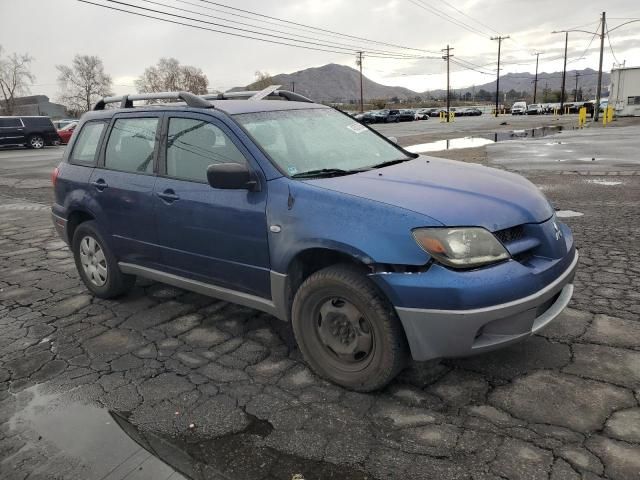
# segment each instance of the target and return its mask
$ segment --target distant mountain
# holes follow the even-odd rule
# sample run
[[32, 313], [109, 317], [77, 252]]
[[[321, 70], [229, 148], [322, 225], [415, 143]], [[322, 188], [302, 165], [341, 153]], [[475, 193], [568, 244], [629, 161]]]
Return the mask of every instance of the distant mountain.
[[[566, 75], [565, 88], [567, 92], [572, 92], [575, 88], [576, 73], [578, 73], [578, 88], [582, 90], [586, 96], [594, 96], [597, 88], [597, 71], [588, 68], [583, 70], [568, 70]], [[527, 72], [522, 73], [508, 73], [500, 77], [500, 90], [506, 92], [513, 90], [520, 92], [533, 92], [533, 86], [535, 75]], [[562, 80], [562, 71], [549, 73], [545, 72], [538, 74], [538, 92], [542, 92], [546, 88], [553, 90], [561, 90]], [[496, 81], [494, 80], [488, 83], [462, 89], [462, 93], [476, 91], [483, 89], [490, 92], [495, 92], [496, 86]], [[607, 90], [610, 82], [610, 74], [607, 72], [603, 72], [602, 81], [602, 91]]]
[[[310, 68], [287, 74], [279, 74], [272, 77], [273, 82], [317, 101], [324, 102], [343, 102], [358, 101], [360, 94], [360, 82], [359, 71], [350, 67], [333, 63], [318, 67]], [[363, 76], [363, 86], [365, 102], [375, 99], [390, 99], [396, 97], [401, 100], [417, 97], [427, 97], [442, 98], [446, 93], [444, 89], [432, 90], [420, 93], [403, 87], [382, 85]], [[508, 73], [500, 77], [500, 91], [505, 92], [512, 90], [519, 92], [533, 92], [534, 74], [526, 73]], [[597, 71], [590, 69], [576, 71], [579, 75], [579, 87], [586, 97], [594, 97], [597, 86]], [[538, 92], [542, 94], [543, 89], [561, 90], [562, 72], [543, 73], [538, 74]], [[476, 93], [480, 91], [495, 92], [496, 82], [494, 80], [485, 84], [455, 90], [455, 94]], [[569, 94], [575, 87], [576, 70], [569, 70], [566, 76], [566, 90]], [[602, 90], [607, 90], [610, 82], [610, 73], [603, 72]], [[238, 87], [231, 90], [258, 89], [254, 83], [243, 87]]]
[[[289, 74], [279, 74], [272, 77], [274, 83], [313, 99], [317, 101], [332, 102], [347, 102], [360, 99], [360, 75], [358, 70], [347, 66], [332, 63], [319, 67], [306, 69]], [[414, 97], [418, 94], [407, 88], [396, 86], [388, 86], [377, 83], [363, 76], [363, 90], [365, 99], [387, 99], [395, 97], [402, 99]], [[252, 85], [248, 85], [246, 89], [253, 89]]]

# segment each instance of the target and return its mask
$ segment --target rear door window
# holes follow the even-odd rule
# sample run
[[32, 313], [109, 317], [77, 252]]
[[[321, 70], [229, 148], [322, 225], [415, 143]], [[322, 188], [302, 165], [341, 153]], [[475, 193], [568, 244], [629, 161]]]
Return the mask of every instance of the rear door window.
[[166, 158], [166, 175], [173, 178], [207, 183], [207, 166], [218, 163], [234, 163], [245, 164], [247, 160], [224, 132], [215, 125], [206, 121], [197, 119], [171, 117], [169, 121]]
[[70, 157], [70, 163], [91, 166], [95, 165], [96, 161], [96, 154], [100, 140], [105, 127], [105, 122], [88, 122], [83, 127], [79, 134], [77, 139], [74, 144], [72, 153]]
[[115, 121], [108, 140], [105, 156], [105, 168], [122, 171], [149, 174], [153, 172], [156, 135], [159, 120], [158, 116], [151, 118], [120, 118]]
[[22, 127], [22, 124], [20, 118], [0, 118], [0, 128], [15, 128]]

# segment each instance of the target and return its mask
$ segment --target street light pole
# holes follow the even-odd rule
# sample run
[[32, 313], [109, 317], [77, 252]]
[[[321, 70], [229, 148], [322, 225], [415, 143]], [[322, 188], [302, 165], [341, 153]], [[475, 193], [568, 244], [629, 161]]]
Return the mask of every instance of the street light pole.
[[575, 83], [574, 98], [574, 102], [577, 102], [578, 100], [578, 81], [580, 74], [580, 73], [576, 71], [575, 76]]
[[564, 59], [564, 63], [562, 79], [562, 83], [560, 103], [560, 113], [562, 114], [563, 112], [565, 92], [566, 76], [567, 55], [568, 35], [568, 30], [565, 33], [565, 40]]
[[606, 24], [606, 12], [602, 12], [601, 25], [601, 33], [600, 37], [601, 43], [600, 48], [599, 67], [597, 87], [596, 98], [596, 103], [594, 106], [594, 114], [593, 121], [597, 123], [599, 116], [601, 98], [602, 80], [603, 57], [604, 45], [605, 30]]
[[362, 67], [363, 53], [365, 52], [360, 51], [358, 52], [357, 53], [357, 57], [356, 62], [359, 67], [360, 77], [360, 113], [364, 113], [363, 92], [363, 80]]
[[449, 116], [450, 110], [450, 59], [453, 55], [449, 52], [454, 49], [447, 45], [446, 49], [442, 49], [443, 52], [447, 52], [441, 57], [446, 60], [447, 64], [447, 84], [446, 105], [446, 121], [449, 122], [451, 117]]
[[535, 52], [536, 58], [536, 63], [535, 76], [534, 85], [533, 102], [535, 105], [536, 101], [537, 91], [538, 73], [538, 69], [539, 59], [540, 52]]
[[496, 86], [495, 107], [495, 117], [497, 118], [499, 114], [498, 112], [499, 106], [499, 90], [500, 68], [501, 44], [502, 40], [510, 38], [509, 36], [499, 36], [497, 37], [491, 37], [491, 40], [498, 40], [498, 51], [497, 74]]

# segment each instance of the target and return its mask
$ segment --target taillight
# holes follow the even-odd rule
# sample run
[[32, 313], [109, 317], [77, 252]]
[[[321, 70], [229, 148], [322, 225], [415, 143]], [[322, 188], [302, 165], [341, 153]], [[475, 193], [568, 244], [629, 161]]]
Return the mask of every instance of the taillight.
[[55, 187], [59, 172], [59, 171], [58, 167], [55, 167], [51, 175], [51, 181], [53, 186]]

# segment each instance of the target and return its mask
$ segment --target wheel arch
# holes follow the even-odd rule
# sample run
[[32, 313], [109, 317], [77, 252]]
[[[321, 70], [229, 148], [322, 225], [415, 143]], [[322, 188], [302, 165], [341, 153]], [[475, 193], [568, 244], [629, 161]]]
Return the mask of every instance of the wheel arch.
[[324, 247], [310, 247], [296, 253], [289, 261], [285, 273], [282, 277], [283, 281], [276, 288], [281, 291], [272, 291], [274, 301], [278, 296], [281, 300], [277, 303], [281, 304], [288, 322], [291, 318], [291, 306], [295, 295], [300, 286], [309, 276], [318, 271], [329, 266], [339, 264], [347, 264], [356, 266], [365, 275], [373, 271], [372, 262], [368, 257], [343, 250], [338, 248]]
[[79, 209], [71, 211], [67, 218], [67, 226], [66, 233], [69, 245], [73, 242], [73, 236], [78, 226], [82, 223], [88, 221], [95, 220], [95, 216], [85, 210]]

